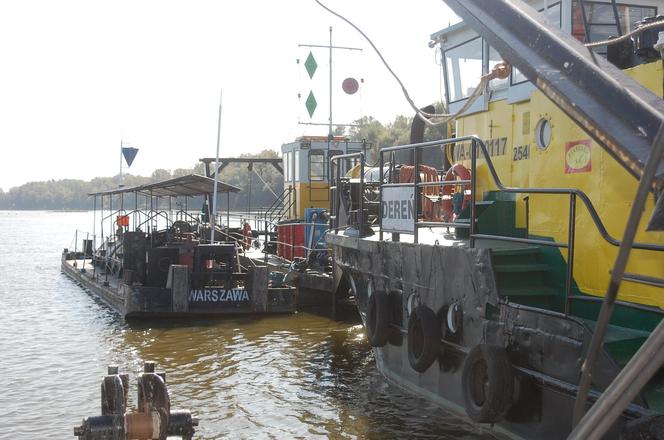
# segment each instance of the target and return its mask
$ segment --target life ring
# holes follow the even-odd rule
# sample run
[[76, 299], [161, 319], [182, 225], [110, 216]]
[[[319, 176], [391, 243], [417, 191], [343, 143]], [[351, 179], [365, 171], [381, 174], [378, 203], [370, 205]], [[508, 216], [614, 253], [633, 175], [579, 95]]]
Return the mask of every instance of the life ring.
[[243, 246], [245, 250], [246, 250], [250, 249], [252, 241], [252, 230], [250, 224], [246, 221], [243, 226]]
[[[455, 213], [453, 201], [451, 196], [453, 191], [454, 185], [446, 185], [442, 187], [442, 193], [443, 197], [442, 202], [443, 220], [446, 222], [454, 221], [460, 212], [462, 210], [466, 208], [470, 202], [471, 195], [466, 193], [470, 188], [470, 184], [464, 184], [462, 187], [463, 201], [461, 209], [456, 212]], [[457, 163], [449, 168], [444, 177], [444, 181], [463, 180], [470, 180], [471, 176], [470, 172], [462, 163]]]
[[369, 288], [369, 293], [366, 318], [366, 328], [367, 338], [371, 346], [376, 347], [381, 347], [385, 346], [389, 339], [390, 321], [390, 316], [389, 297], [385, 292], [377, 291], [372, 292]]
[[[438, 202], [441, 194], [439, 186], [433, 185], [428, 185], [422, 188], [421, 207], [421, 212], [422, 216], [425, 221], [441, 221], [440, 210]], [[438, 171], [433, 167], [425, 165], [419, 165], [420, 178], [420, 182], [439, 182]], [[414, 165], [402, 165], [399, 171], [399, 179], [400, 183], [413, 183], [415, 178], [414, 169]]]
[[496, 423], [503, 419], [512, 404], [514, 389], [514, 373], [506, 351], [502, 347], [480, 344], [472, 348], [465, 361], [462, 376], [462, 389], [466, 413], [472, 420], [482, 423]]
[[411, 367], [416, 371], [422, 373], [426, 371], [438, 356], [441, 338], [441, 329], [435, 314], [431, 309], [423, 305], [419, 305], [413, 311], [410, 316], [408, 324], [408, 356]]

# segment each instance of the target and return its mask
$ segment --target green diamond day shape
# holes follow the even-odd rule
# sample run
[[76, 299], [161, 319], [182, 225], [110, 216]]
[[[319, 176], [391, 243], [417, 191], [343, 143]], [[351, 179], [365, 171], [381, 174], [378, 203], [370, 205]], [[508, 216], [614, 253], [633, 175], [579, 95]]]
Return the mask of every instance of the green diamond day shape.
[[317, 64], [312, 53], [313, 52], [310, 52], [304, 64], [306, 70], [310, 77], [311, 80], [317, 68]]
[[305, 104], [310, 117], [312, 117], [315, 110], [317, 106], [317, 103], [312, 91], [311, 90], [305, 103]]

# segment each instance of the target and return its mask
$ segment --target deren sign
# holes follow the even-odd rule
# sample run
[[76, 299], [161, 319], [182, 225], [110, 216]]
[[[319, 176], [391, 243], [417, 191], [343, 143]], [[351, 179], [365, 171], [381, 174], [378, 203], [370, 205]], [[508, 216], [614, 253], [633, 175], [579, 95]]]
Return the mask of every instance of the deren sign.
[[414, 197], [414, 189], [411, 185], [401, 187], [384, 187], [382, 191], [382, 200], [381, 204], [382, 218], [382, 230], [390, 232], [414, 233], [414, 218], [415, 214]]

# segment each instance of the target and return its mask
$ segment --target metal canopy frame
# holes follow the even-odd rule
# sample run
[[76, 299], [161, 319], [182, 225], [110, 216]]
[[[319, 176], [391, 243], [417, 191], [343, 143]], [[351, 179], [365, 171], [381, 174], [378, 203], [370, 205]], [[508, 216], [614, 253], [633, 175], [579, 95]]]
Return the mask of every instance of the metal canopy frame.
[[[198, 196], [210, 194], [214, 191], [214, 179], [196, 174], [192, 174], [153, 183], [124, 188], [117, 188], [100, 192], [87, 194], [90, 196], [102, 196], [123, 194], [130, 193], [138, 193], [158, 197]], [[217, 182], [217, 191], [222, 193], [239, 192], [241, 189], [232, 185], [221, 182]]]
[[[219, 167], [216, 172], [220, 172], [229, 165], [233, 163], [248, 163], [250, 168], [255, 164], [271, 164], [279, 173], [283, 175], [282, 160], [281, 158], [255, 158], [242, 157], [238, 158], [219, 158]], [[202, 158], [198, 160], [204, 163], [206, 168], [206, 175], [213, 177], [216, 171], [210, 171], [210, 164], [215, 162], [217, 158]]]

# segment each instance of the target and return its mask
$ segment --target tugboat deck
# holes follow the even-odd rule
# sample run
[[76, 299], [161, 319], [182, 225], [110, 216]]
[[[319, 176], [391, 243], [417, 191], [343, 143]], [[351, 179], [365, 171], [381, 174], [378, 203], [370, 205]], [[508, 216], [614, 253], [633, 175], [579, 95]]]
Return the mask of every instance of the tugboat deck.
[[[437, 227], [419, 228], [418, 244], [425, 245], [447, 246], [451, 247], [466, 248], [470, 248], [470, 239], [456, 238], [454, 228]], [[532, 244], [492, 239], [479, 238], [474, 241], [474, 248], [490, 249], [494, 252], [507, 251], [529, 251], [533, 249]], [[391, 238], [391, 234], [384, 233], [383, 240], [380, 240], [379, 227], [373, 227], [374, 234], [357, 239], [357, 242], [362, 241], [369, 241], [376, 242], [383, 241], [387, 242], [394, 241], [398, 241]], [[399, 234], [398, 242], [405, 243], [415, 243], [414, 236], [410, 234]], [[334, 241], [334, 235], [344, 236], [346, 246], [353, 237], [345, 235], [343, 230], [337, 233], [330, 233], [327, 238]]]

